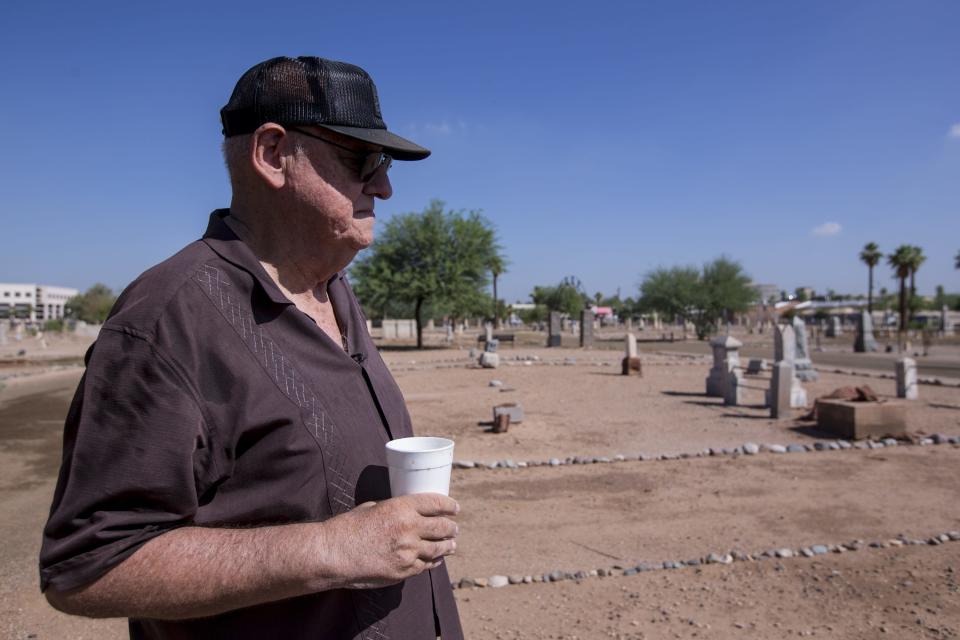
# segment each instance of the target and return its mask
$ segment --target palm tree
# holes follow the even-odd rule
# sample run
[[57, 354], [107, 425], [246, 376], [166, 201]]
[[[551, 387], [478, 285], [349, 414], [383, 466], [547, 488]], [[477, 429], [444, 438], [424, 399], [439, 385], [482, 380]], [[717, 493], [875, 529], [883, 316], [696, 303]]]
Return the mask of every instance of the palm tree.
[[921, 265], [925, 262], [926, 258], [921, 247], [916, 246], [910, 246], [910, 259], [909, 263], [910, 269], [910, 302], [911, 322], [915, 311], [917, 302], [916, 297], [915, 276]]
[[872, 313], [873, 274], [873, 270], [883, 256], [879, 249], [877, 244], [873, 242], [868, 242], [859, 255], [860, 260], [868, 266], [868, 313]]
[[488, 267], [492, 275], [493, 297], [493, 310], [494, 326], [499, 328], [499, 309], [497, 291], [498, 276], [506, 271], [506, 260], [499, 253], [495, 253], [488, 260]]
[[902, 334], [906, 327], [907, 321], [907, 307], [906, 280], [910, 275], [913, 256], [913, 248], [909, 245], [901, 245], [896, 249], [894, 253], [887, 256], [888, 265], [894, 270], [895, 276], [900, 281], [899, 304], [899, 310], [900, 320], [898, 328], [898, 335]]

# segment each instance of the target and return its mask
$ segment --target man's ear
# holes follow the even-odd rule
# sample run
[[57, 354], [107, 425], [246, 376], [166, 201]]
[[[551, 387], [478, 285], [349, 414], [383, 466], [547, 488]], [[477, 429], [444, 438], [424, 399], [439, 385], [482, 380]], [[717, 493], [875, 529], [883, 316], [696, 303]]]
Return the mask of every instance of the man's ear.
[[268, 122], [260, 126], [251, 136], [250, 161], [255, 173], [261, 177], [267, 185], [274, 189], [279, 189], [283, 187], [286, 181], [284, 160], [284, 152], [290, 140], [283, 127], [275, 123]]

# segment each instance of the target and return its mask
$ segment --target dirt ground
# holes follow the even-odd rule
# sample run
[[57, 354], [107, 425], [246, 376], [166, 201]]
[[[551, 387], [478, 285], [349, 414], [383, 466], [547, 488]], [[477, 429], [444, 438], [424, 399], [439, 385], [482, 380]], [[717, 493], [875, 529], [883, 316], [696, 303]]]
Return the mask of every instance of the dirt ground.
[[[448, 562], [452, 579], [576, 572], [702, 558], [735, 550], [755, 555], [773, 549], [928, 537], [960, 528], [960, 446], [938, 445], [877, 449], [714, 457], [533, 468], [454, 471], [450, 493], [462, 503], [460, 549]], [[495, 588], [463, 588], [455, 591], [468, 638], [780, 638], [814, 636], [832, 638], [960, 638], [960, 541], [942, 544], [879, 548], [804, 557], [748, 561]], [[391, 350], [383, 352], [405, 394], [418, 434], [454, 437], [458, 461], [546, 460], [552, 457], [687, 453], [752, 443], [809, 443], [829, 437], [796, 420], [772, 421], [761, 405], [767, 375], [747, 377], [746, 406], [732, 408], [702, 394], [710, 362], [701, 352], [690, 355], [643, 344], [644, 377], [619, 376], [619, 350], [537, 349], [520, 345], [501, 349], [502, 366], [495, 370], [468, 368], [467, 349]], [[0, 591], [0, 638], [121, 638], [127, 634], [124, 620], [91, 621], [63, 616], [50, 609], [38, 592], [36, 554], [59, 463], [62, 421], [82, 369], [36, 360], [0, 370]], [[922, 385], [910, 416], [914, 430], [960, 436], [960, 387]], [[817, 382], [805, 384], [811, 399], [840, 386], [867, 383], [882, 395], [894, 395], [894, 381], [825, 372]], [[503, 435], [488, 431], [494, 404], [521, 402], [526, 418]]]

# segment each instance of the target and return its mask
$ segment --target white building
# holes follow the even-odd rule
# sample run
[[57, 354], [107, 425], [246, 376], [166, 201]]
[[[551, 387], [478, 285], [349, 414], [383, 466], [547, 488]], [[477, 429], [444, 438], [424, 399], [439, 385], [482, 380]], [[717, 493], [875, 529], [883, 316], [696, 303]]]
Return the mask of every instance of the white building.
[[0, 283], [0, 318], [14, 318], [33, 321], [43, 321], [63, 318], [67, 300], [79, 294], [78, 290], [64, 287], [30, 284], [14, 284]]

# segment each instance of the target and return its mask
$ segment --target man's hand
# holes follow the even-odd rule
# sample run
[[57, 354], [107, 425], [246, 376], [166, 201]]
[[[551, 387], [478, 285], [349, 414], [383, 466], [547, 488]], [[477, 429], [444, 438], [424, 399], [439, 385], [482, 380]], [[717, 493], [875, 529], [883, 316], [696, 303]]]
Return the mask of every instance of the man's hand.
[[343, 581], [342, 588], [375, 588], [394, 584], [439, 565], [443, 557], [455, 553], [458, 525], [447, 516], [455, 516], [459, 511], [459, 505], [451, 498], [438, 494], [427, 493], [403, 496], [376, 503], [370, 502], [359, 505], [353, 510], [325, 522], [320, 549]]

